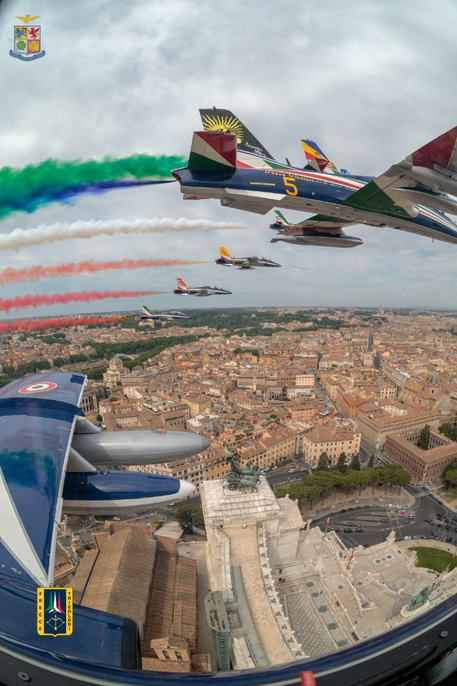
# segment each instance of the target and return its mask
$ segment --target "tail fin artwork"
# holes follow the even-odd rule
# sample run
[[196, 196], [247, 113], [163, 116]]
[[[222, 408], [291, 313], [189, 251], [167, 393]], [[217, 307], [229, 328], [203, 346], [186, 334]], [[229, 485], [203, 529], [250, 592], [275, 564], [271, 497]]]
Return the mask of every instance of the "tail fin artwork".
[[306, 158], [308, 163], [307, 167], [321, 172], [325, 171], [328, 173], [338, 173], [340, 170], [332, 163], [315, 142], [308, 139], [302, 139], [301, 141]]
[[214, 131], [205, 131], [201, 132], [195, 132], [193, 136], [188, 164], [188, 168], [194, 170], [235, 170], [237, 162], [237, 157], [236, 136], [231, 134]]
[[222, 258], [225, 258], [232, 259], [232, 257], [228, 250], [223, 246], [220, 246], [219, 249], [220, 254]]
[[145, 318], [148, 318], [153, 315], [147, 306], [143, 305], [142, 308], [142, 312], [141, 316]]
[[276, 222], [288, 225], [289, 223], [287, 219], [285, 217], [279, 210], [275, 210], [274, 212], [276, 216]]
[[241, 121], [230, 111], [213, 107], [212, 109], [200, 109], [200, 114], [205, 131], [214, 131], [231, 133], [236, 135], [238, 151], [244, 153], [274, 160], [273, 156], [269, 152], [257, 139]]
[[183, 291], [187, 291], [188, 289], [187, 285], [185, 283], [182, 279], [178, 277], [177, 280], [177, 284], [178, 290]]

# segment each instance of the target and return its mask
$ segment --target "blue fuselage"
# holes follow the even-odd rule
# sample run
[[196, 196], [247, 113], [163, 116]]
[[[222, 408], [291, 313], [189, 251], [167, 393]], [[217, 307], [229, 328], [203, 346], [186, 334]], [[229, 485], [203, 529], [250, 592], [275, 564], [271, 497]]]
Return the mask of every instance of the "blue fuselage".
[[386, 226], [425, 236], [430, 238], [457, 244], [457, 226], [442, 212], [420, 205], [413, 206], [417, 209], [417, 216], [410, 216], [403, 208], [394, 206], [391, 212], [380, 209], [375, 211], [349, 205], [344, 202], [374, 178], [365, 176], [350, 176], [342, 174], [329, 174], [307, 170], [281, 167], [277, 169], [244, 169], [240, 168], [223, 170], [185, 168], [176, 170], [172, 173], [180, 181], [182, 193], [207, 198], [215, 198], [220, 200], [222, 205], [264, 214], [275, 207], [329, 215], [350, 222], [382, 227]]

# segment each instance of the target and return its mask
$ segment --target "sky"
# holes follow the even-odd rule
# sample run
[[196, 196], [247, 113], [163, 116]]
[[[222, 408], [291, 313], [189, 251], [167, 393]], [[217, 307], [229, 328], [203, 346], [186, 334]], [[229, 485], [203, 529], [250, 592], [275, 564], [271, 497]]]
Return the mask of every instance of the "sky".
[[[61, 0], [36, 0], [31, 4], [15, 0], [6, 0], [0, 4], [0, 167], [20, 168], [52, 158], [63, 161], [127, 157], [135, 153], [188, 157], [193, 130], [202, 130], [198, 109], [215, 106], [233, 111], [277, 159], [304, 166], [300, 138], [314, 139], [336, 165], [356, 174], [378, 175], [410, 153], [457, 124], [455, 81], [457, 6], [454, 0], [403, 0], [326, 0], [233, 0], [229, 4], [207, 0]], [[294, 246], [283, 243], [270, 244], [273, 214], [259, 215], [221, 207], [217, 200], [184, 201], [177, 183], [112, 190], [48, 204], [31, 213], [17, 211], [0, 221], [0, 238], [17, 228], [30, 229], [62, 223], [170, 218], [243, 224], [245, 230], [228, 229], [102, 236], [37, 245], [17, 251], [0, 250], [0, 271], [91, 260], [168, 259], [208, 262], [201, 264], [110, 271], [0, 285], [0, 299], [91, 290], [165, 291], [157, 295], [40, 306], [0, 312], [0, 319], [139, 309], [144, 302], [153, 310], [211, 307], [266, 306], [456, 307], [457, 246], [394, 230], [354, 225], [348, 232], [365, 240], [362, 246], [352, 249]], [[14, 25], [27, 13], [40, 17], [31, 23], [41, 25], [43, 57], [27, 63], [12, 57]], [[241, 271], [215, 265], [220, 244], [236, 256], [261, 255], [281, 263], [281, 269]], [[189, 286], [218, 285], [233, 292], [230, 296], [199, 298], [172, 295], [179, 275]], [[308, 215], [288, 211], [289, 219], [299, 221]]]

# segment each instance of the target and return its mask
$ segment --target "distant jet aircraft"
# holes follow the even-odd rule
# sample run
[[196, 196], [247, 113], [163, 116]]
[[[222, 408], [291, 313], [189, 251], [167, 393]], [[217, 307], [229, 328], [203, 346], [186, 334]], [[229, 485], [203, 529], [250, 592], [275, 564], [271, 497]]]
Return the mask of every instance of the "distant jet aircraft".
[[235, 266], [241, 269], [253, 269], [259, 267], [280, 267], [280, 264], [263, 257], [260, 258], [256, 257], [233, 257], [224, 246], [219, 246], [220, 258], [214, 261], [218, 264], [225, 266]]
[[[213, 108], [200, 110], [205, 130], [194, 133], [187, 167], [173, 170], [173, 175], [180, 183], [183, 197], [194, 196], [219, 199], [223, 206], [264, 214], [275, 208], [298, 210], [318, 213], [299, 225], [288, 227], [288, 235], [306, 236], [309, 244], [317, 243], [317, 233], [332, 234], [345, 239], [343, 228], [358, 223], [381, 227], [386, 226], [447, 242], [457, 244], [457, 226], [444, 212], [457, 213], [457, 201], [451, 194], [457, 195], [457, 126], [415, 151], [377, 177], [350, 175], [336, 168], [313, 141], [302, 140], [308, 164], [302, 169], [278, 162], [231, 111]], [[355, 242], [349, 237], [350, 246], [360, 245], [363, 241]]]
[[220, 295], [231, 294], [231, 292], [222, 288], [218, 287], [205, 286], [197, 287], [188, 287], [185, 283], [181, 278], [177, 278], [178, 287], [174, 290], [174, 294], [183, 295], [192, 295], [200, 297], [204, 297], [214, 295]]
[[311, 219], [305, 220], [296, 224], [290, 224], [281, 212], [275, 209], [276, 221], [268, 227], [277, 231], [278, 236], [270, 240], [271, 244], [280, 241], [298, 245], [310, 245], [330, 247], [347, 248], [356, 247], [364, 243], [360, 238], [348, 235], [343, 232], [338, 222], [329, 217], [319, 225], [319, 229], [317, 229], [315, 220]]
[[142, 308], [142, 312], [140, 316], [140, 320], [144, 321], [157, 320], [167, 321], [177, 319], [187, 319], [190, 317], [179, 311], [170, 310], [165, 312], [159, 313], [152, 313], [147, 306], [143, 305]]

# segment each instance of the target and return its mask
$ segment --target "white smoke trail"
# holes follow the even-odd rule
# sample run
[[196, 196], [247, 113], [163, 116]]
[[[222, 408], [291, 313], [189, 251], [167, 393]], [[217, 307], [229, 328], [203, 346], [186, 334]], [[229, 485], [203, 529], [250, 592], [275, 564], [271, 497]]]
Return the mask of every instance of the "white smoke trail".
[[73, 223], [58, 223], [51, 225], [44, 225], [31, 229], [15, 229], [9, 234], [0, 235], [0, 251], [9, 249], [18, 252], [21, 248], [59, 241], [71, 240], [77, 238], [88, 239], [102, 235], [112, 236], [118, 234], [143, 233], [158, 233], [200, 230], [204, 231], [219, 230], [247, 230], [246, 226], [238, 223], [218, 222], [207, 220], [188, 220], [184, 218], [177, 219], [162, 218], [140, 219], [130, 221], [125, 220], [95, 221], [80, 221]]

